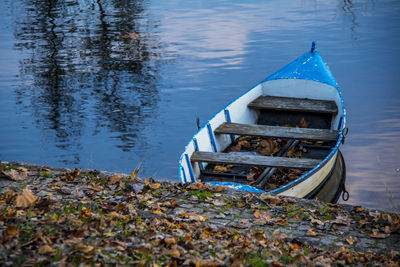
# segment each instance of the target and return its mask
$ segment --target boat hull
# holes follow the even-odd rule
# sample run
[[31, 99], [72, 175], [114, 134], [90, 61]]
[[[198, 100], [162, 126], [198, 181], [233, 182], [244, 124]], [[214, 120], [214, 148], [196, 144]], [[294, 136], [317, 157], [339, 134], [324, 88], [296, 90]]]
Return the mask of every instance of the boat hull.
[[[329, 129], [339, 131], [334, 145], [327, 156], [322, 159], [316, 166], [292, 182], [273, 190], [266, 192], [272, 194], [299, 197], [306, 197], [315, 194], [316, 190], [329, 178], [334, 169], [338, 158], [339, 148], [342, 143], [346, 120], [346, 114], [341, 93], [331, 74], [325, 72], [329, 71], [319, 54], [307, 53], [298, 59], [291, 63], [280, 71], [261, 82], [240, 96], [214, 115], [211, 119], [204, 124], [188, 143], [179, 161], [179, 176], [181, 182], [197, 182], [203, 170], [207, 167], [207, 163], [201, 162], [191, 162], [191, 156], [195, 151], [214, 152], [222, 152], [239, 137], [232, 134], [214, 134], [215, 130], [224, 123], [256, 124], [261, 112], [248, 107], [250, 103], [261, 96], [286, 97], [336, 102], [337, 112], [332, 118]], [[263, 191], [247, 185], [246, 186], [231, 182], [219, 182], [220, 185], [227, 185], [237, 190], [243, 190], [257, 192]], [[317, 72], [323, 72], [313, 78], [309, 72], [315, 66]], [[289, 77], [288, 71], [294, 68], [293, 72], [296, 77]], [[305, 68], [304, 77], [299, 76], [302, 70], [301, 68]]]

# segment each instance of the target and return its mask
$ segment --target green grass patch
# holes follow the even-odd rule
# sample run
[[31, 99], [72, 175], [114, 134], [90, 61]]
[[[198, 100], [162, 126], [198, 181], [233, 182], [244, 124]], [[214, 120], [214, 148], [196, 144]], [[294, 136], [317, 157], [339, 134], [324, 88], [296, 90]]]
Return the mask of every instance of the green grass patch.
[[325, 202], [320, 210], [319, 208], [319, 213], [321, 214], [323, 222], [324, 221], [331, 220], [335, 218], [335, 215], [330, 211], [329, 207]]
[[198, 197], [200, 201], [206, 201], [204, 200], [208, 197], [213, 197], [213, 193], [209, 191], [204, 190], [200, 191], [201, 190], [190, 190], [192, 191], [188, 191], [188, 195], [189, 197], [192, 196], [196, 196]]
[[51, 173], [48, 171], [43, 171], [39, 173], [39, 175], [40, 177], [51, 178]]

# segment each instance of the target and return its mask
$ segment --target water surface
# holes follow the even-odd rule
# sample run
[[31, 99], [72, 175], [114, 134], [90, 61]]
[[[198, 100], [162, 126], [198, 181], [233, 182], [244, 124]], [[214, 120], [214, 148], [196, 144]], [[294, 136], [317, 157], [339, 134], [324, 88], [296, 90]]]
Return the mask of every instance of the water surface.
[[128, 173], [140, 164], [143, 176], [152, 176], [159, 179], [177, 179], [177, 163], [183, 148], [196, 130], [196, 116], [203, 122], [240, 94], [307, 50], [312, 40], [318, 40], [318, 49], [329, 65], [343, 93], [348, 114], [349, 135], [342, 149], [347, 165], [347, 189], [350, 193], [349, 203], [395, 211], [400, 199], [400, 92], [399, 88], [400, 80], [400, 2], [393, 0], [372, 1], [368, 0], [350, 1], [281, 0], [261, 1], [153, 1], [58, 1], [5, 1], [0, 12], [0, 160], [23, 161], [54, 166], [93, 168]]

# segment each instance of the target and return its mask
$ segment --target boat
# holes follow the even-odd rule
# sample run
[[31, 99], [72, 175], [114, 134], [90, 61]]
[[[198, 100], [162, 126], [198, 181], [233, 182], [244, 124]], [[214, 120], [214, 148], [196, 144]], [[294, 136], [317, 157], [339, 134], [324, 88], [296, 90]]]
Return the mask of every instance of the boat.
[[[263, 80], [219, 111], [199, 129], [186, 146], [179, 160], [179, 178], [182, 183], [203, 182], [212, 185], [226, 186], [233, 189], [259, 193], [306, 198], [315, 198], [329, 181], [342, 181], [345, 174], [344, 161], [339, 149], [344, 142], [348, 129], [346, 125], [346, 112], [341, 92], [328, 66], [315, 47], [317, 43], [313, 42], [310, 50]], [[337, 198], [337, 193], [333, 197]]]

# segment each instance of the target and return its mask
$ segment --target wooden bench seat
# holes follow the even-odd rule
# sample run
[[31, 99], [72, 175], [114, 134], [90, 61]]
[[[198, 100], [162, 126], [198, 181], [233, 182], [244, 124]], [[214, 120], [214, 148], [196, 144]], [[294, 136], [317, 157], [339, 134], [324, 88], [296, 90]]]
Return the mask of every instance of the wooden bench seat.
[[273, 126], [250, 124], [228, 123], [224, 123], [216, 128], [214, 132], [216, 134], [226, 134], [245, 135], [261, 137], [273, 137], [289, 139], [306, 140], [329, 141], [335, 141], [338, 135], [338, 131], [334, 130], [320, 129], [300, 128]]
[[321, 160], [310, 159], [277, 157], [263, 156], [241, 155], [238, 153], [232, 154], [228, 153], [204, 152], [194, 151], [190, 159], [190, 160], [194, 162], [205, 162], [219, 164], [226, 164], [243, 165], [254, 166], [271, 167], [284, 168], [307, 169], [311, 169], [315, 167]]
[[258, 109], [282, 110], [291, 111], [310, 112], [314, 113], [337, 114], [338, 110], [335, 102], [326, 100], [320, 100], [301, 98], [276, 97], [272, 96], [260, 96], [247, 105], [249, 108]]

